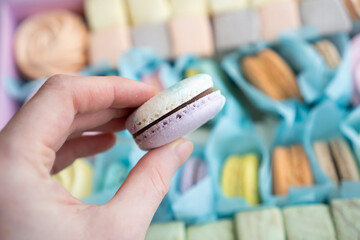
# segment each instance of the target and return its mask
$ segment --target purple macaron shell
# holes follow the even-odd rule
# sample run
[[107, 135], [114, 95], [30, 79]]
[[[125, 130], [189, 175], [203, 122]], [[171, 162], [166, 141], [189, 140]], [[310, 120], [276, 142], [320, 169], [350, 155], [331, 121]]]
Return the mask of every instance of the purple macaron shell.
[[201, 161], [196, 158], [190, 158], [185, 164], [185, 165], [181, 173], [181, 179], [179, 183], [179, 189], [181, 193], [183, 193], [187, 191], [189, 189], [195, 184], [195, 180], [200, 163], [200, 162]]
[[[203, 97], [181, 109], [153, 126], [135, 138], [136, 142], [141, 149], [147, 150], [159, 147], [171, 142], [193, 131], [214, 117], [222, 108], [225, 102], [225, 98], [221, 95], [219, 91], [217, 91]], [[131, 132], [131, 129], [127, 129]]]
[[352, 101], [353, 105], [359, 105], [360, 103], [360, 74], [359, 70], [360, 66], [360, 35], [358, 35], [351, 41], [350, 50], [351, 48], [350, 54], [351, 52], [351, 67], [353, 82], [353, 92]]
[[199, 182], [200, 181], [207, 176], [207, 165], [205, 161], [200, 161], [197, 171], [197, 173], [195, 179], [195, 183]]

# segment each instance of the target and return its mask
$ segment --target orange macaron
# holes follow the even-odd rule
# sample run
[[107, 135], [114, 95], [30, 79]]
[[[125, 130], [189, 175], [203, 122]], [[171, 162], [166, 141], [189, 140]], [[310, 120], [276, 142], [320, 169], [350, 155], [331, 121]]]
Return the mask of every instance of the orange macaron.
[[246, 79], [253, 85], [261, 91], [270, 97], [276, 100], [283, 100], [293, 98], [300, 100], [302, 100], [299, 88], [296, 82], [296, 77], [294, 73], [290, 67], [281, 56], [274, 51], [270, 49], [266, 49], [255, 55], [250, 55], [243, 58], [240, 63], [240, 66]]
[[310, 186], [314, 184], [313, 177], [309, 161], [303, 147], [300, 145], [292, 145], [294, 146], [286, 147], [280, 146], [275, 148], [273, 152], [272, 159], [273, 185], [273, 190], [276, 195], [287, 195], [290, 187], [303, 186]]

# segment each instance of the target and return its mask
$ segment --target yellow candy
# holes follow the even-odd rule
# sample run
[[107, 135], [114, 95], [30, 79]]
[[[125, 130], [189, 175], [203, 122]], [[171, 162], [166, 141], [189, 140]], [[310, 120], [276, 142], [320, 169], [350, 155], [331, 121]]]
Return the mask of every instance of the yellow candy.
[[207, 14], [208, 12], [208, 4], [207, 0], [171, 0], [172, 10], [174, 15], [190, 15]]
[[129, 0], [128, 2], [132, 23], [135, 25], [146, 25], [148, 24], [165, 22], [170, 18], [171, 12], [170, 3], [166, 0]]
[[260, 159], [254, 154], [248, 154], [243, 156], [231, 155], [226, 161], [222, 173], [222, 179], [221, 183], [223, 190], [225, 196], [230, 197], [243, 197], [247, 200], [249, 204], [253, 205], [259, 203], [258, 186], [258, 170]]
[[61, 171], [52, 177], [56, 180], [68, 191], [70, 192], [72, 186], [73, 176], [74, 175], [73, 166], [71, 165]]
[[94, 172], [92, 165], [84, 159], [78, 159], [73, 163], [74, 167], [74, 175], [72, 187], [70, 192], [74, 197], [78, 198], [82, 198], [87, 196], [91, 194], [93, 186], [93, 182]]
[[210, 0], [210, 9], [213, 14], [217, 14], [226, 12], [230, 12], [238, 9], [242, 9], [248, 7], [249, 3], [249, 0]]
[[74, 163], [57, 174], [53, 175], [53, 179], [54, 179], [58, 182], [68, 191], [76, 198], [82, 198], [87, 196], [92, 193], [93, 183], [94, 171], [92, 165], [84, 159], [76, 159]]
[[128, 25], [129, 21], [128, 10], [127, 5], [125, 0], [86, 0], [84, 6], [85, 4], [85, 9], [86, 17], [90, 27], [92, 31], [102, 30], [115, 27], [124, 26]]
[[260, 162], [259, 158], [255, 155], [253, 154], [249, 154], [243, 157], [243, 169], [244, 185], [245, 183], [244, 190], [244, 198], [247, 199], [248, 203], [252, 205], [258, 204], [259, 202], [258, 185], [258, 170]]
[[195, 69], [190, 68], [186, 70], [185, 74], [185, 78], [189, 78], [189, 77], [202, 73], [196, 69]]

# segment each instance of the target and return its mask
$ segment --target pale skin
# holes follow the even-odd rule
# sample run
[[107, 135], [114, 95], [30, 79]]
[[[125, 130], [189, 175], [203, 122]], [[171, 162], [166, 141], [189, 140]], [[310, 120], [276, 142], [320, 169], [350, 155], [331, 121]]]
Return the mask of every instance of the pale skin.
[[[84, 77], [57, 75], [48, 80], [33, 98], [27, 102], [0, 133], [0, 239], [101, 239], [144, 239], [146, 231], [157, 208], [168, 190], [172, 176], [190, 155], [193, 148], [191, 142], [181, 139], [160, 148], [150, 151], [141, 159], [113, 198], [106, 205], [91, 205], [85, 204], [71, 196], [64, 188], [51, 178], [51, 174], [56, 173], [72, 163], [74, 159], [95, 154], [109, 149], [115, 142], [114, 132], [124, 130], [125, 120], [131, 111], [142, 104], [154, 95], [156, 90], [147, 84], [119, 77]], [[82, 136], [83, 131], [100, 131], [102, 133], [96, 136]]]

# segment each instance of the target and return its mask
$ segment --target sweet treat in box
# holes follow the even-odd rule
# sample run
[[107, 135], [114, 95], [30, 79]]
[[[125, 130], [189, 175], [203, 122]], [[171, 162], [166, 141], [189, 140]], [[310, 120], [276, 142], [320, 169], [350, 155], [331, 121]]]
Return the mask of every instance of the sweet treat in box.
[[209, 10], [207, 9], [209, 8], [207, 0], [170, 0], [173, 15], [175, 16], [180, 15], [180, 16], [185, 15], [190, 15], [207, 14]]
[[258, 11], [252, 8], [247, 8], [245, 9], [241, 9], [229, 12], [220, 13], [213, 16], [213, 20], [215, 43], [216, 48], [218, 51], [222, 51], [231, 50], [237, 48], [242, 45], [254, 42], [261, 39], [261, 28], [259, 16]]
[[129, 26], [129, 15], [126, 0], [108, 0], [104, 1], [100, 0], [84, 0], [84, 8], [87, 21], [89, 26], [92, 31], [104, 30], [109, 28], [113, 28], [121, 26]]
[[209, 0], [209, 5], [211, 13], [215, 15], [222, 13], [229, 12], [240, 9], [243, 9], [249, 6], [249, 0]]
[[207, 15], [191, 15], [187, 16], [177, 16], [171, 19], [169, 23], [170, 34], [172, 43], [172, 48], [173, 57], [178, 57], [183, 54], [190, 53], [201, 56], [205, 56], [209, 57], [214, 54], [214, 48], [213, 44], [212, 31], [209, 19]]
[[319, 32], [321, 34], [325, 35], [333, 33], [342, 32], [347, 32], [351, 30], [351, 20], [348, 14], [342, 1], [340, 0], [303, 0], [299, 2], [300, 8], [300, 13], [303, 25], [315, 27]]
[[335, 225], [338, 240], [357, 240], [360, 236], [360, 199], [338, 199], [331, 202], [331, 207]]
[[92, 184], [94, 176], [94, 171], [93, 167], [89, 162], [84, 159], [76, 159], [74, 163], [53, 176], [53, 178], [75, 197], [79, 199], [89, 196], [93, 190], [93, 184]]
[[129, 29], [126, 25], [114, 28], [110, 28], [90, 33], [89, 44], [89, 59], [91, 64], [94, 64], [102, 62], [108, 62], [111, 66], [116, 67], [118, 63], [119, 58], [122, 53], [131, 48], [131, 39]]
[[273, 184], [273, 190], [276, 195], [287, 195], [289, 190], [291, 187], [308, 186], [312, 186], [314, 183], [313, 177], [309, 161], [303, 148], [301, 145], [294, 145], [290, 147], [277, 146], [273, 151], [272, 158]]
[[146, 234], [145, 240], [170, 240], [168, 239], [177, 240], [185, 240], [186, 238], [186, 233], [185, 224], [182, 222], [171, 222], [167, 223], [160, 223], [152, 224], [149, 228]]
[[299, 10], [298, 1], [294, 0], [281, 0], [283, 1], [278, 1], [264, 5], [259, 8], [262, 30], [262, 37], [266, 40], [274, 40], [279, 37], [282, 32], [286, 30], [296, 29], [300, 27], [301, 25]]
[[17, 65], [22, 74], [30, 80], [36, 79], [62, 73], [76, 73], [86, 66], [87, 62], [87, 46], [88, 32], [85, 24], [79, 15], [66, 10], [53, 10], [33, 15], [23, 21], [17, 29], [14, 42], [15, 57]]
[[234, 233], [234, 224], [232, 220], [230, 219], [224, 219], [214, 222], [202, 225], [195, 225], [188, 227], [187, 232], [187, 240], [197, 240], [201, 239], [214, 240], [222, 239], [220, 240], [234, 240], [236, 239]]
[[202, 180], [207, 174], [207, 168], [206, 164], [204, 160], [193, 157], [186, 162], [181, 173], [181, 176], [179, 188], [181, 193], [185, 193], [188, 190], [194, 185], [198, 182]]
[[162, 23], [168, 21], [171, 15], [171, 10], [170, 3], [166, 0], [129, 0], [128, 3], [131, 20], [132, 24], [136, 26], [141, 25], [153, 24], [158, 23]]
[[334, 224], [332, 220], [331, 214], [328, 206], [319, 204], [320, 205], [312, 205], [296, 206], [288, 207], [283, 210], [283, 213], [286, 231], [287, 237], [288, 240], [301, 240], [305, 239], [312, 240], [337, 240]]
[[132, 40], [134, 47], [149, 47], [155, 50], [158, 54], [164, 58], [170, 58], [172, 55], [172, 49], [169, 31], [168, 27], [166, 23], [158, 23], [156, 24], [150, 24], [138, 26], [134, 26], [131, 30]]
[[313, 44], [314, 48], [318, 51], [323, 58], [326, 63], [330, 68], [334, 68], [338, 67], [341, 61], [341, 58], [339, 53], [337, 49], [334, 44], [333, 44], [329, 41], [324, 39], [316, 42]]
[[244, 76], [250, 83], [270, 97], [276, 100], [283, 100], [291, 98], [302, 99], [298, 86], [296, 82], [296, 78], [292, 70], [288, 64], [274, 51], [270, 49], [266, 49], [255, 55], [249, 55], [245, 57], [241, 60], [240, 65], [242, 72]]
[[235, 155], [229, 156], [226, 160], [222, 170], [221, 183], [224, 195], [228, 197], [241, 197], [245, 198], [250, 205], [254, 205], [260, 202], [258, 190], [258, 169], [260, 164], [260, 160], [258, 156], [254, 154], [248, 154], [243, 156]]
[[236, 232], [239, 239], [244, 240], [251, 240], [255, 239], [260, 240], [285, 240], [286, 238], [284, 225], [281, 211], [277, 208], [266, 208], [268, 209], [263, 209], [240, 212], [235, 215]]

